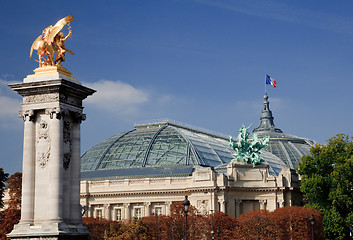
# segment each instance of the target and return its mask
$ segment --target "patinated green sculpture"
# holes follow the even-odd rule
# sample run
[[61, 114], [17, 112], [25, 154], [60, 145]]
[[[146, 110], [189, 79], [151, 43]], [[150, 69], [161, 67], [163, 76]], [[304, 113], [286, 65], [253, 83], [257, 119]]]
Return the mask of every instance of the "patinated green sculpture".
[[267, 146], [270, 138], [269, 136], [262, 139], [259, 139], [255, 133], [249, 140], [249, 134], [248, 130], [252, 125], [246, 128], [243, 124], [242, 127], [237, 131], [239, 132], [238, 137], [238, 142], [233, 141], [232, 136], [229, 137], [230, 145], [235, 151], [234, 155], [233, 153], [234, 159], [230, 162], [237, 163], [252, 164], [254, 168], [256, 164], [259, 164], [264, 161], [260, 157], [260, 150]]

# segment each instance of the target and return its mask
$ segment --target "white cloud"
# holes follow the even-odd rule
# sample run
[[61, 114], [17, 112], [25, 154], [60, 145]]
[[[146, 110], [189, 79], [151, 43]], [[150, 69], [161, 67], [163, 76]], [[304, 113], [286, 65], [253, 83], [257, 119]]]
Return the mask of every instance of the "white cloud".
[[149, 95], [146, 91], [136, 88], [129, 84], [119, 81], [100, 80], [100, 81], [93, 83], [86, 83], [85, 85], [98, 91], [92, 96], [85, 100], [85, 103], [112, 113], [115, 113], [127, 115], [136, 114], [138, 111], [140, 106], [145, 103], [149, 101]]
[[20, 100], [5, 96], [1, 96], [0, 94], [0, 118], [5, 118], [3, 117], [9, 118], [18, 117], [18, 112], [20, 108], [20, 104], [21, 104]]
[[7, 85], [14, 82], [11, 82], [0, 79], [0, 128], [2, 129], [17, 128], [21, 126], [20, 123], [21, 122], [18, 113], [21, 108], [21, 98], [19, 97], [13, 97], [11, 96], [16, 96], [16, 93], [12, 92], [11, 91], [9, 87]]

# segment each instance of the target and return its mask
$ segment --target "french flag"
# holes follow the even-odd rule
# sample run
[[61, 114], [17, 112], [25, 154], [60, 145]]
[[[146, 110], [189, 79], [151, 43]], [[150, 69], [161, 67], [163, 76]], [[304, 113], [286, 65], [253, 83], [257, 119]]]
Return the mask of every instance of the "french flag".
[[275, 80], [268, 75], [266, 75], [266, 84], [271, 85], [276, 88], [277, 86], [277, 84]]

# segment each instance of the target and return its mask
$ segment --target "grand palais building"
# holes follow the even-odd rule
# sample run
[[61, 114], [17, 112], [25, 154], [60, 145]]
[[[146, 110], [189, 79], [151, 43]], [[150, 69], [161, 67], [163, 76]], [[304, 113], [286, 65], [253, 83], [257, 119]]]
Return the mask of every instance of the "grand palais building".
[[272, 211], [283, 206], [302, 205], [302, 197], [299, 190], [300, 184], [299, 178], [295, 170], [302, 156], [310, 153], [309, 149], [314, 143], [307, 139], [284, 133], [274, 125], [273, 116], [269, 108], [268, 96], [265, 94], [259, 125], [251, 134], [255, 133], [260, 137], [270, 136], [269, 145], [262, 151], [261, 158], [265, 161], [254, 167], [252, 165], [230, 164], [234, 150], [230, 147], [228, 138], [211, 132], [171, 121], [161, 121], [136, 125], [132, 130], [117, 134], [95, 145], [81, 156], [81, 204], [86, 209], [85, 216], [100, 217], [116, 220], [126, 220], [153, 215], [170, 215], [170, 207], [173, 202], [181, 201], [187, 196], [193, 206], [197, 208], [200, 214], [208, 214], [217, 211], [224, 212], [231, 216], [236, 217], [243, 213], [257, 209], [266, 209]]

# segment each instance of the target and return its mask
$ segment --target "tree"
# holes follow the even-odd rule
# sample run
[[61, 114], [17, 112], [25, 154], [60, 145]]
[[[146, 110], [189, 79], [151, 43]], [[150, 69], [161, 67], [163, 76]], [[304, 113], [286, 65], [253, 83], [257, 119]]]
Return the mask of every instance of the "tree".
[[8, 184], [8, 189], [10, 198], [9, 201], [9, 205], [7, 209], [1, 212], [0, 219], [0, 240], [4, 240], [7, 239], [6, 234], [10, 233], [12, 230], [14, 225], [18, 223], [20, 219], [21, 215], [21, 202], [22, 180], [22, 174], [17, 172], [9, 177], [6, 181]]
[[117, 221], [107, 220], [103, 218], [84, 217], [82, 219], [87, 228], [90, 233], [88, 240], [100, 240], [104, 239], [104, 234], [105, 236], [106, 232], [115, 230], [121, 228], [121, 223]]
[[[323, 230], [323, 226], [322, 221], [323, 217], [320, 211], [312, 208], [304, 207], [292, 206], [290, 207], [277, 208], [274, 212], [271, 212], [271, 216], [272, 220], [279, 229], [279, 233], [280, 239], [312, 239], [312, 233], [315, 240], [324, 240]], [[310, 219], [312, 215], [315, 220], [314, 224], [312, 226]]]
[[21, 204], [22, 188], [22, 173], [18, 172], [16, 172], [7, 179], [8, 186], [10, 199], [9, 200], [9, 208], [14, 209], [20, 209]]
[[3, 208], [3, 199], [5, 187], [5, 182], [8, 176], [8, 173], [5, 173], [3, 170], [3, 168], [0, 168], [0, 208]]
[[320, 210], [324, 216], [323, 220], [326, 239], [349, 239], [349, 229], [353, 229], [353, 143], [345, 134], [337, 134], [336, 136], [329, 139], [326, 145], [317, 144], [310, 149], [311, 155], [302, 157], [302, 161], [300, 162], [298, 171], [302, 178], [301, 190], [308, 201], [307, 206]]

